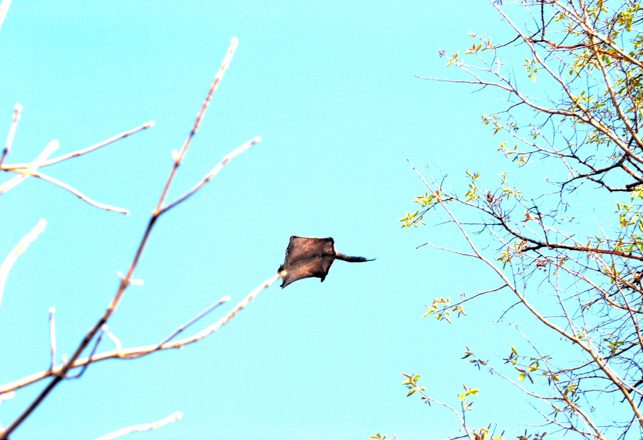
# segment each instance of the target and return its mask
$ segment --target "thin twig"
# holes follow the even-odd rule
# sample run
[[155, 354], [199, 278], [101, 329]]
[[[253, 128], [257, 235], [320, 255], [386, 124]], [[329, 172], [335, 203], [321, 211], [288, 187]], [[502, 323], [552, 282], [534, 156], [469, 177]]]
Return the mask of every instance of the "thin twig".
[[170, 210], [190, 198], [222, 170], [225, 165], [234, 158], [261, 141], [261, 136], [257, 136], [237, 147], [229, 153], [218, 163], [211, 170], [201, 181], [185, 194], [174, 201], [163, 207], [159, 213], [159, 215]]
[[38, 156], [23, 169], [16, 171], [19, 175], [0, 185], [0, 194], [4, 194], [14, 188], [35, 172], [41, 165], [45, 161], [59, 148], [59, 141], [54, 139], [48, 143]]
[[113, 440], [127, 435], [132, 433], [144, 431], [154, 430], [175, 422], [181, 419], [183, 415], [181, 411], [177, 411], [164, 418], [154, 422], [135, 425], [123, 428], [108, 434], [98, 437], [97, 440]]
[[50, 345], [50, 370], [54, 371], [56, 364], [56, 343], [55, 320], [55, 311], [56, 311], [55, 307], [49, 307], [49, 323]]
[[[93, 206], [103, 210], [121, 213], [127, 215], [128, 211], [122, 208], [106, 204], [93, 200], [74, 187], [50, 176], [37, 171], [40, 168], [52, 165], [87, 154], [107, 146], [115, 142], [126, 138], [134, 134], [154, 126], [154, 121], [148, 121], [147, 123], [127, 131], [111, 137], [92, 146], [50, 159], [49, 156], [58, 148], [59, 144], [57, 140], [51, 141], [39, 156], [33, 162], [7, 165], [1, 168], [5, 171], [18, 173], [19, 175], [8, 181], [0, 185], [0, 194], [5, 193], [13, 188], [30, 176], [35, 177], [53, 184], [60, 187], [76, 196], [83, 201]], [[6, 145], [5, 149], [5, 156], [9, 149]], [[10, 135], [16, 131], [10, 129]], [[7, 145], [10, 146], [11, 142], [8, 139]]]
[[95, 201], [84, 194], [80, 191], [70, 185], [55, 178], [37, 171], [48, 158], [52, 154], [58, 149], [60, 143], [56, 140], [51, 140], [35, 160], [25, 166], [17, 168], [7, 168], [7, 171], [17, 172], [19, 175], [0, 185], [0, 194], [5, 193], [12, 189], [28, 177], [32, 176], [48, 182], [65, 190], [71, 193], [83, 201], [93, 206], [103, 210], [116, 212], [127, 215], [129, 212], [125, 209]]
[[474, 254], [469, 253], [449, 248], [443, 247], [440, 246], [429, 242], [426, 242], [422, 244], [417, 246], [416, 249], [419, 249], [425, 246], [426, 246], [439, 250], [446, 252], [451, 253], [462, 256], [476, 258], [477, 260], [477, 256]]
[[241, 301], [236, 306], [236, 307], [225, 316], [215, 323], [189, 338], [178, 341], [181, 342], [182, 346], [191, 343], [195, 342], [208, 336], [216, 331], [220, 328], [228, 323], [242, 310], [251, 302], [265, 289], [271, 286], [275, 282], [285, 276], [286, 272], [283, 271], [266, 280], [254, 289]]
[[37, 238], [44, 230], [47, 224], [46, 219], [41, 219], [33, 229], [24, 236], [10, 252], [0, 266], [0, 305], [2, 302], [5, 285], [10, 271], [18, 258]]
[[79, 373], [73, 376], [66, 376], [65, 379], [78, 379], [82, 377], [89, 366], [91, 364], [91, 360], [98, 349], [104, 335], [105, 335], [105, 331], [103, 330], [105, 326], [100, 329], [102, 330], [98, 335], [94, 342], [94, 344], [88, 358], [90, 361], [85, 365], [84, 365]]
[[[199, 341], [209, 336], [228, 323], [262, 291], [286, 275], [284, 270], [271, 278], [264, 281], [249, 293], [226, 315], [197, 333], [191, 335], [178, 340], [173, 340], [180, 331], [176, 331], [169, 337], [164, 339], [164, 342], [128, 348], [122, 348], [119, 339], [115, 341], [116, 349], [99, 353], [89, 357], [80, 358], [70, 363], [64, 362], [62, 366], [55, 369], [56, 371], [44, 370], [0, 386], [0, 396], [6, 393], [14, 391], [49, 377], [59, 376], [63, 370], [67, 371], [78, 368], [84, 368], [89, 364], [111, 359], [133, 359], [146, 356], [156, 352], [175, 349], [179, 349]], [[210, 307], [178, 329], [190, 327], [207, 314]], [[106, 327], [103, 327], [105, 334], [113, 340], [111, 334]], [[223, 297], [220, 301], [228, 298]]]
[[159, 344], [159, 347], [174, 339], [177, 336], [183, 332], [188, 328], [225, 303], [231, 300], [231, 296], [227, 295], [220, 299], [214, 304], [210, 306], [193, 318], [181, 326]]
[[170, 186], [173, 180], [177, 170], [186, 155], [190, 145], [199, 128], [214, 93], [217, 89], [229, 66], [236, 50], [238, 46], [238, 39], [233, 36], [226, 54], [216, 74], [205, 99], [198, 114], [191, 130], [179, 152], [175, 156], [174, 166], [166, 183], [158, 203], [156, 211], [158, 213], [161, 209], [164, 203]]
[[116, 349], [119, 353], [122, 349], [122, 344], [120, 340], [115, 334], [110, 331], [109, 327], [106, 323], [102, 329], [105, 335], [113, 342]]
[[103, 210], [128, 215], [129, 211], [123, 208], [103, 203], [92, 199], [74, 187], [53, 177], [37, 171], [31, 171], [29, 175], [47, 182], [59, 187], [69, 192], [77, 197], [81, 200], [90, 205]]
[[[0, 167], [5, 159], [12, 146], [15, 136], [21, 113], [23, 109], [21, 104], [17, 103], [14, 107], [14, 111], [13, 115], [12, 120], [3, 151], [0, 157]], [[5, 17], [9, 7], [11, 0], [4, 0], [0, 7], [0, 28]]]
[[[71, 159], [82, 156], [103, 148], [115, 142], [126, 138], [137, 133], [153, 127], [156, 123], [153, 121], [149, 121], [137, 127], [111, 137], [88, 147], [78, 150], [47, 160], [40, 165], [41, 168], [49, 166]], [[12, 169], [28, 168], [28, 164], [11, 164]]]

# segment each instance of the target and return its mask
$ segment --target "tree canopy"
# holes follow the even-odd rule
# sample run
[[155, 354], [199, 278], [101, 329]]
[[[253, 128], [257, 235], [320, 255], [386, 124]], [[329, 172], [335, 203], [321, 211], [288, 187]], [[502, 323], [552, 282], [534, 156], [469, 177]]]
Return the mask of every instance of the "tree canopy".
[[[643, 141], [641, 137], [643, 60], [642, 12], [640, 1], [539, 0], [516, 3], [491, 2], [515, 35], [508, 41], [496, 41], [488, 37], [471, 33], [472, 43], [464, 52], [439, 52], [456, 73], [446, 78], [424, 78], [469, 85], [504, 98], [507, 106], [482, 116], [482, 123], [490, 128], [499, 152], [516, 165], [500, 172], [499, 182], [466, 170], [467, 188], [453, 190], [446, 178], [419, 175], [427, 188], [414, 199], [418, 207], [400, 220], [406, 228], [445, 221], [465, 238], [467, 249], [450, 249], [463, 256], [479, 260], [497, 278], [497, 285], [487, 286], [456, 300], [443, 296], [435, 298], [424, 315], [448, 321], [465, 313], [465, 304], [470, 300], [489, 301], [492, 296], [511, 294], [512, 304], [501, 316], [510, 322], [516, 310], [526, 311], [533, 319], [527, 335], [528, 348], [507, 347], [506, 358], [491, 360], [467, 347], [463, 358], [474, 366], [487, 369], [507, 379], [529, 399], [544, 426], [519, 434], [519, 438], [541, 439], [546, 433], [566, 431], [570, 438], [640, 438], [643, 427], [643, 335], [641, 319], [643, 312], [643, 205]], [[472, 439], [505, 438], [502, 426], [469, 427], [465, 416], [478, 389], [466, 389], [459, 396], [460, 408], [444, 402], [460, 420], [461, 435]], [[418, 391], [428, 403], [438, 401], [422, 385], [418, 374], [405, 374], [404, 384], [412, 395]], [[538, 176], [540, 183], [531, 182], [518, 187], [510, 183], [513, 176]], [[547, 343], [537, 340], [537, 334], [547, 334]]]

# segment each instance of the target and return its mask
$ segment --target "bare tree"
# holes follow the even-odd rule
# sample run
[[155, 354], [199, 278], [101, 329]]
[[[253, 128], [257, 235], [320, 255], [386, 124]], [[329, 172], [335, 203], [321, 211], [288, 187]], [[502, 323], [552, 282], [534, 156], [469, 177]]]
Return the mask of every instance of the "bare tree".
[[[190, 189], [174, 200], [168, 200], [168, 191], [185, 156], [200, 127], [209, 104], [231, 62], [239, 41], [233, 38], [226, 54], [211, 84], [193, 125], [181, 148], [173, 153], [173, 164], [155, 208], [148, 222], [129, 267], [121, 277], [118, 287], [107, 309], [83, 337], [69, 359], [58, 360], [55, 331], [55, 308], [49, 308], [50, 338], [50, 367], [46, 370], [38, 371], [0, 386], [0, 401], [8, 399], [25, 387], [47, 380], [47, 384], [26, 409], [7, 427], [0, 430], [0, 439], [7, 439], [42, 403], [52, 391], [67, 380], [79, 378], [92, 364], [109, 359], [130, 359], [143, 357], [162, 351], [181, 348], [204, 339], [226, 324], [264, 289], [268, 287], [283, 276], [285, 272], [274, 275], [255, 288], [222, 317], [199, 331], [191, 334], [185, 334], [195, 323], [200, 322], [212, 312], [230, 300], [229, 296], [223, 297], [162, 339], [144, 346], [123, 347], [118, 337], [110, 331], [108, 324], [129, 287], [141, 283], [133, 277], [155, 225], [160, 218], [189, 199], [214, 177], [233, 159], [260, 141], [260, 137], [254, 137], [235, 148], [221, 159], [205, 176]], [[16, 175], [0, 185], [0, 194], [13, 190], [27, 178], [33, 177], [63, 189], [96, 208], [126, 214], [128, 210], [96, 201], [70, 185], [43, 173], [44, 168], [88, 154], [153, 126], [152, 121], [86, 148], [51, 158], [58, 147], [58, 141], [51, 141], [31, 163], [11, 164], [5, 162], [12, 148], [22, 109], [21, 105], [16, 105], [6, 142], [0, 157], [0, 171]], [[5, 280], [17, 259], [46, 227], [46, 221], [41, 220], [15, 247], [0, 266], [0, 301], [4, 288]], [[157, 428], [180, 419], [181, 414], [177, 412], [158, 421], [120, 429], [101, 438], [117, 438], [130, 433]], [[114, 348], [104, 349], [102, 342], [109, 339]], [[0, 8], [6, 14], [9, 2], [5, 1]]]
[[[472, 45], [463, 53], [439, 53], [457, 73], [450, 78], [422, 78], [469, 85], [499, 94], [509, 102], [504, 109], [481, 117], [499, 138], [498, 149], [517, 166], [510, 174], [539, 172], [549, 183], [521, 188], [512, 187], [506, 172], [497, 183], [474, 171], [467, 171], [468, 188], [461, 191], [449, 188], [449, 182], [439, 176], [425, 177], [418, 172], [426, 190], [414, 199], [419, 208], [400, 219], [403, 227], [418, 226], [430, 221], [452, 228], [465, 239], [466, 249], [443, 249], [480, 262], [498, 281], [462, 298], [437, 297], [428, 305], [425, 315], [448, 321], [465, 314], [464, 306], [471, 300], [508, 299], [511, 305], [501, 310], [501, 320], [511, 321], [520, 310], [531, 317], [531, 323], [520, 327], [526, 333], [527, 348], [507, 347], [507, 357], [491, 360], [467, 347], [463, 357], [474, 366], [504, 377], [527, 397], [543, 427], [518, 434], [520, 439], [540, 439], [547, 433], [564, 433], [569, 438], [608, 439], [641, 438], [643, 431], [643, 320], [643, 141], [640, 134], [643, 115], [643, 39], [641, 31], [643, 6], [639, 0], [530, 0], [518, 2], [491, 2], [515, 36], [510, 41], [496, 42], [484, 36], [472, 35]], [[405, 374], [404, 384], [410, 394], [420, 395], [426, 403], [441, 403], [456, 415], [461, 430], [452, 438], [484, 439], [505, 437], [503, 427], [492, 424], [472, 428], [466, 418], [478, 389], [466, 387], [453, 405], [434, 399], [417, 374]], [[586, 214], [594, 210], [604, 213], [607, 222], [598, 224]], [[547, 345], [536, 342], [538, 332], [550, 335]]]

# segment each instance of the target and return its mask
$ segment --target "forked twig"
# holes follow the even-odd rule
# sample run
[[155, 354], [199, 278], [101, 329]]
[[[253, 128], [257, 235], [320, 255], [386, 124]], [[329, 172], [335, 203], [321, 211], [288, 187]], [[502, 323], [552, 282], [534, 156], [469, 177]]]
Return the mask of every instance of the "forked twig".
[[173, 202], [170, 203], [161, 209], [160, 214], [170, 210], [188, 199], [201, 189], [206, 184], [223, 169], [226, 164], [234, 158], [261, 141], [261, 136], [255, 136], [255, 137], [234, 149], [230, 152], [218, 163], [212, 169], [201, 181], [185, 194]]
[[162, 208], [164, 203], [170, 186], [174, 178], [175, 173], [186, 155], [190, 145], [199, 128], [214, 93], [218, 87], [229, 66], [238, 46], [238, 41], [237, 37], [233, 37], [225, 56], [214, 78], [207, 95], [203, 103], [190, 132], [179, 151], [175, 156], [174, 166], [172, 169], [161, 195], [155, 212], [158, 213]]
[[45, 160], [59, 148], [59, 141], [55, 140], [51, 140], [42, 151], [31, 163], [27, 164], [25, 168], [19, 171], [19, 175], [0, 185], [0, 194], [4, 194], [14, 188], [37, 170]]
[[150, 121], [142, 125], [119, 134], [86, 148], [78, 150], [50, 159], [49, 156], [59, 148], [59, 143], [56, 139], [49, 143], [36, 159], [29, 163], [22, 163], [5, 165], [1, 164], [11, 148], [22, 108], [19, 104], [16, 104], [12, 125], [0, 160], [0, 170], [7, 172], [12, 172], [19, 175], [0, 185], [0, 194], [8, 192], [29, 177], [34, 177], [55, 185], [74, 195], [86, 203], [97, 208], [127, 215], [129, 212], [125, 209], [93, 200], [79, 190], [68, 184], [41, 172], [37, 169], [56, 164], [71, 159], [82, 156], [107, 146], [117, 141], [154, 126], [154, 122]]

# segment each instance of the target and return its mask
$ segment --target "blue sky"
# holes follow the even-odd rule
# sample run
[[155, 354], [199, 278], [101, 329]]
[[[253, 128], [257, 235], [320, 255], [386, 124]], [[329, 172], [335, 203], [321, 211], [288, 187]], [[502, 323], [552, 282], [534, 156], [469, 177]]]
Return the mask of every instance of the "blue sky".
[[[0, 126], [8, 127], [14, 103], [21, 102], [25, 108], [9, 162], [29, 161], [53, 138], [60, 140], [62, 153], [84, 147], [153, 119], [157, 126], [101, 151], [51, 168], [49, 173], [101, 201], [130, 209], [129, 217], [93, 209], [63, 191], [39, 181], [28, 181], [2, 197], [0, 252], [3, 256], [42, 216], [49, 221], [47, 229], [12, 270], [0, 311], [0, 382], [7, 382], [48, 367], [47, 309], [57, 307], [59, 351], [70, 353], [104, 310], [117, 287], [117, 272], [126, 270], [171, 166], [171, 150], [180, 148], [232, 35], [240, 39], [239, 49], [180, 172], [172, 194], [179, 195], [201, 178], [226, 151], [258, 134], [264, 142], [234, 161], [198, 195], [159, 222], [136, 274], [146, 286], [129, 290], [110, 326], [126, 346], [156, 342], [224, 294], [238, 299], [274, 272], [282, 261], [289, 235], [333, 236], [339, 251], [378, 259], [363, 266], [335, 263], [325, 283], [306, 279], [282, 291], [275, 285], [213, 337], [179, 352], [163, 353], [132, 362], [109, 362], [91, 367], [81, 380], [64, 382], [12, 438], [92, 438], [127, 425], [154, 420], [178, 410], [185, 412], [182, 421], [139, 438], [282, 439], [359, 439], [381, 431], [405, 440], [432, 438], [456, 429], [455, 421], [443, 411], [406, 398], [400, 372], [422, 372], [431, 393], [454, 404], [462, 382], [481, 388], [476, 415], [483, 426], [492, 418], [520, 430], [521, 397], [508, 394], [504, 384], [474, 371], [459, 359], [467, 343], [492, 355], [505, 353], [511, 342], [503, 327], [490, 324], [502, 309], [478, 303], [469, 319], [449, 327], [420, 317], [433, 297], [493, 287], [479, 266], [418, 245], [430, 238], [449, 246], [460, 242], [433, 229], [401, 230], [398, 221], [423, 187], [406, 162], [407, 157], [428, 174], [446, 173], [458, 179], [467, 168], [494, 174], [507, 167], [495, 151], [496, 142], [482, 126], [479, 115], [497, 109], [503, 97], [471, 93], [470, 89], [418, 80], [415, 75], [449, 76], [437, 50], [460, 50], [469, 45], [468, 31], [497, 35], [505, 32], [492, 7], [485, 2], [466, 2], [466, 6], [422, 1], [356, 2], [239, 1], [231, 2], [68, 2], [15, 1], [0, 34]], [[0, 423], [8, 424], [27, 404], [41, 385], [34, 385], [1, 406]]]

